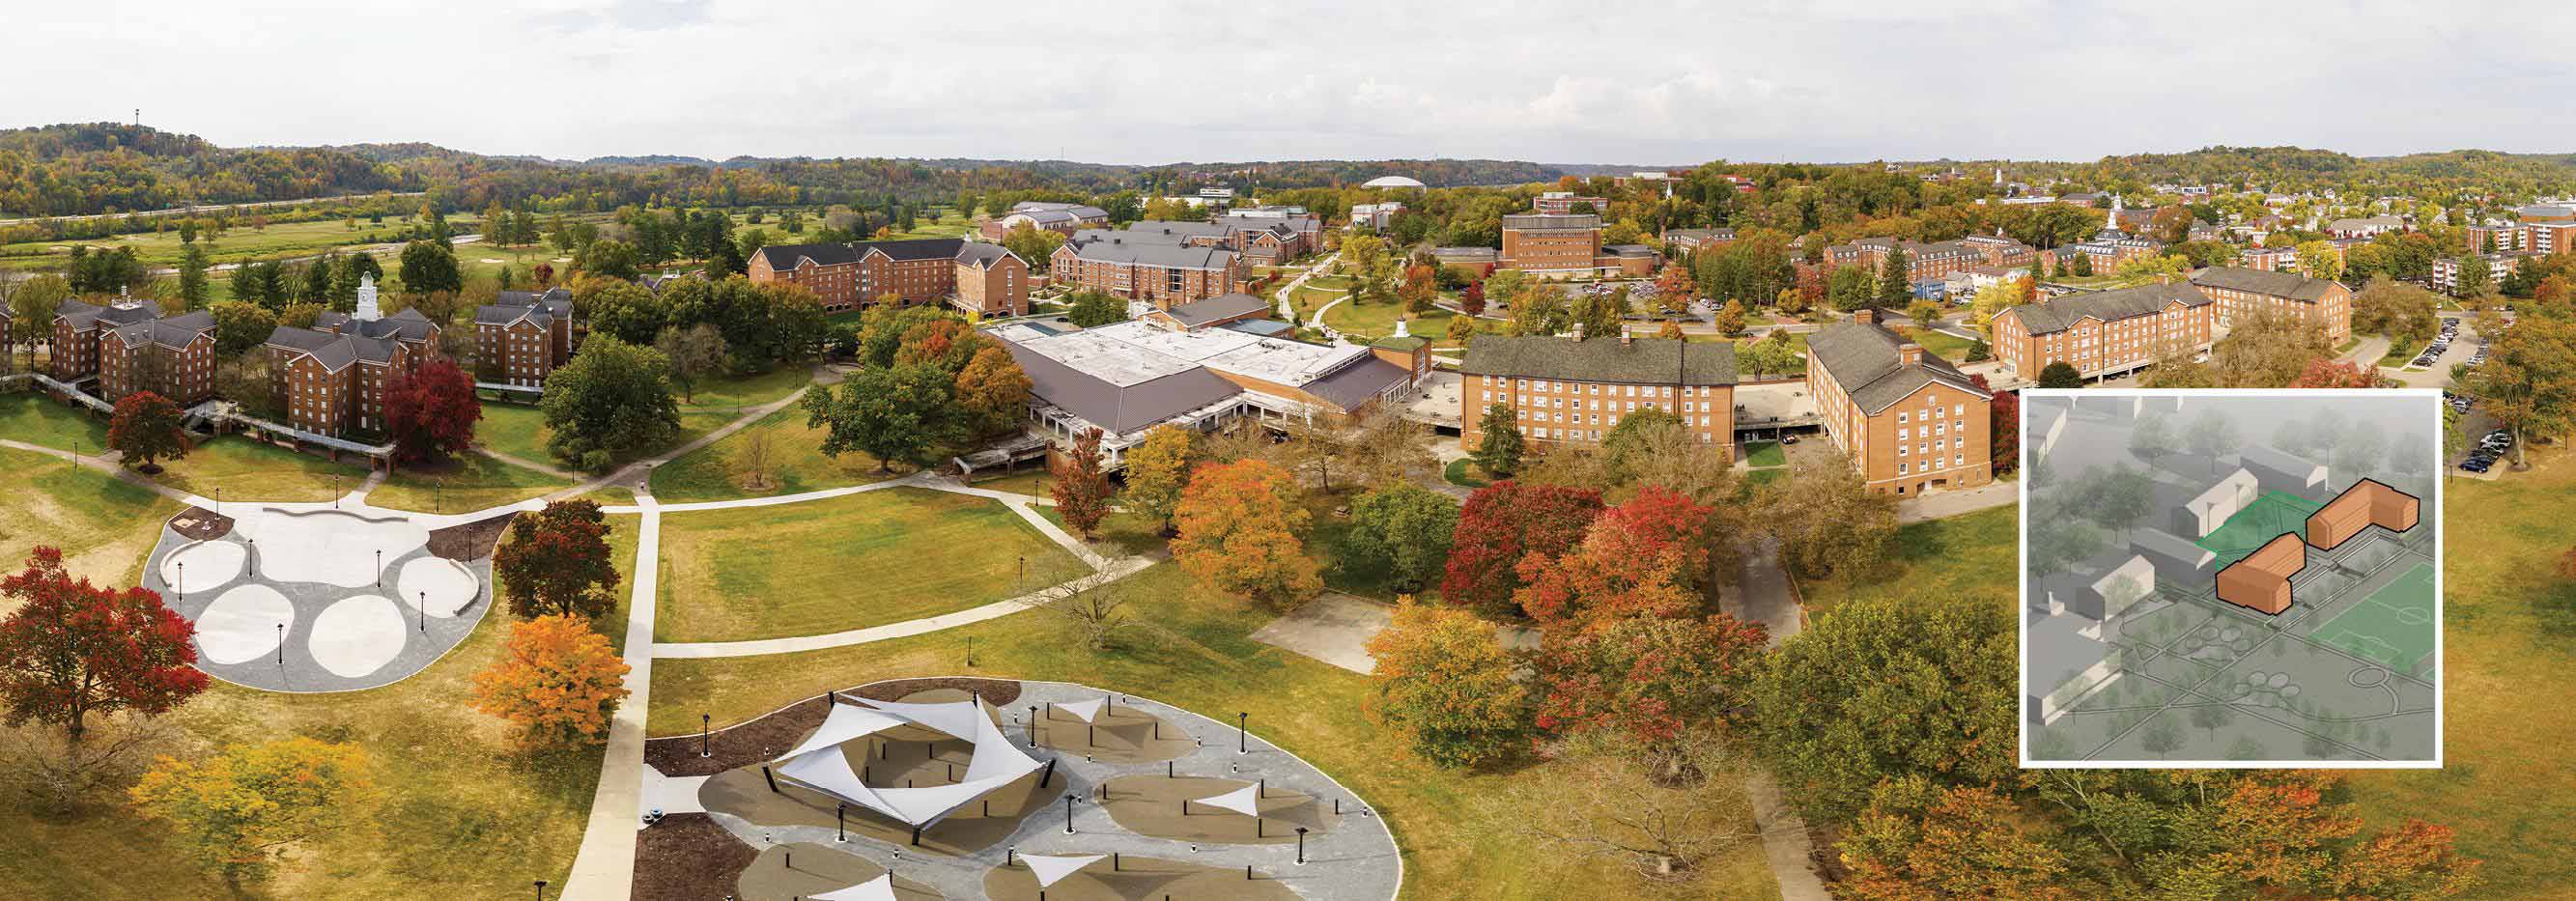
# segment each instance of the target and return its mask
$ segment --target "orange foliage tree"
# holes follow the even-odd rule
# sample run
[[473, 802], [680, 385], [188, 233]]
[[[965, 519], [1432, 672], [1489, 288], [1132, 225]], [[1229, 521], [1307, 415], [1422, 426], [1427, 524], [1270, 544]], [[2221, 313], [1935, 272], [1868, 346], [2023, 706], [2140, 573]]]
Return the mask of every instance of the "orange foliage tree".
[[1633, 614], [1673, 617], [1693, 616], [1707, 603], [1699, 582], [1708, 567], [1708, 542], [1704, 540], [1711, 512], [1678, 493], [1650, 485], [1627, 503], [1608, 509], [1588, 527], [1580, 545], [1553, 559], [1540, 555], [1525, 556], [1516, 564], [1524, 587], [1513, 594], [1518, 607], [1553, 630], [1560, 625], [1581, 628]]
[[1175, 513], [1179, 534], [1170, 545], [1174, 558], [1202, 587], [1278, 606], [1313, 595], [1321, 586], [1319, 565], [1304, 553], [1302, 541], [1311, 516], [1300, 504], [1295, 480], [1274, 464], [1248, 458], [1231, 463], [1203, 465], [1196, 470]]
[[569, 745], [603, 738], [615, 708], [629, 693], [621, 682], [631, 668], [612, 650], [606, 638], [593, 631], [584, 618], [550, 614], [515, 625], [507, 642], [502, 660], [475, 676], [473, 707], [522, 725], [530, 745]]

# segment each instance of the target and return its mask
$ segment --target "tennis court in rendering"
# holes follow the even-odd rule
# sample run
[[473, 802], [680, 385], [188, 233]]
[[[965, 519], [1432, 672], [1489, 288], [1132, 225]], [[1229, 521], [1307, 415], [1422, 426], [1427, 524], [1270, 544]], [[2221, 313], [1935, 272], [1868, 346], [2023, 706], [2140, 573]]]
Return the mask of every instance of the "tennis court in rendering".
[[2266, 491], [2224, 522], [2219, 528], [2194, 542], [2217, 556], [2214, 569], [2221, 569], [2242, 559], [2284, 532], [2298, 534], [2304, 539], [2307, 518], [2321, 508], [2322, 504], [2280, 491]]
[[2436, 635], [2434, 625], [2434, 570], [2431, 564], [2418, 564], [2393, 581], [2318, 628], [2311, 637], [2330, 645], [2379, 662], [2398, 672], [2420, 673], [2419, 665], [2433, 652]]

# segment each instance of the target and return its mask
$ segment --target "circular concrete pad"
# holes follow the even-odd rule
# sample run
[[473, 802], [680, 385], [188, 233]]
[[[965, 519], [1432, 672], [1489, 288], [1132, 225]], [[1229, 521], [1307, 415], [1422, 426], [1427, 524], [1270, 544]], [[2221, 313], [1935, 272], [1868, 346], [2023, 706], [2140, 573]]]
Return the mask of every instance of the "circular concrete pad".
[[401, 564], [396, 580], [403, 604], [417, 610], [425, 603], [430, 616], [446, 618], [458, 615], [480, 592], [475, 578], [457, 563], [437, 557], [417, 557]]
[[335, 602], [315, 618], [309, 640], [313, 657], [325, 670], [345, 678], [359, 678], [373, 673], [398, 656], [407, 640], [404, 610], [389, 599], [378, 595], [360, 595]]
[[2277, 688], [2288, 685], [2289, 679], [2287, 673], [2274, 673], [2269, 676], [2269, 683], [2272, 687]]
[[218, 664], [237, 664], [271, 654], [277, 650], [281, 623], [293, 627], [295, 616], [292, 603], [278, 591], [265, 585], [252, 584], [235, 587], [218, 596], [196, 619], [196, 638], [205, 660]]
[[210, 589], [229, 583], [241, 575], [247, 557], [244, 545], [226, 541], [211, 541], [191, 545], [172, 552], [163, 561], [161, 575], [163, 583], [173, 587], [183, 594], [192, 587]]

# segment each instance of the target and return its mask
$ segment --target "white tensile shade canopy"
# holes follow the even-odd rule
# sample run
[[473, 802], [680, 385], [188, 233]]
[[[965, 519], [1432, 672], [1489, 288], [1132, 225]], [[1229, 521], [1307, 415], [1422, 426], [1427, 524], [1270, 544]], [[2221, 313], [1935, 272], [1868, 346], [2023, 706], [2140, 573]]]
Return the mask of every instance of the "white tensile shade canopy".
[[1084, 701], [1058, 703], [1053, 705], [1057, 710], [1062, 710], [1087, 723], [1096, 721], [1102, 710], [1104, 703], [1103, 699], [1093, 699]]
[[807, 896], [814, 901], [897, 901], [892, 882], [892, 873], [887, 873], [869, 881], [824, 893]]
[[[858, 699], [858, 703], [875, 707], [836, 706], [822, 727], [778, 765], [775, 772], [808, 787], [916, 827], [924, 827], [1043, 766], [1025, 754], [1001, 733], [979, 701], [932, 704], [909, 704]], [[970, 742], [974, 751], [963, 779], [956, 784], [903, 788], [868, 787], [853, 769], [838, 744], [901, 725], [917, 725]]]
[[1098, 854], [1082, 855], [1047, 855], [1019, 854], [1019, 859], [1026, 862], [1035, 877], [1040, 888], [1047, 888], [1106, 856]]
[[1257, 805], [1259, 785], [1247, 785], [1237, 790], [1223, 794], [1206, 798], [1196, 799], [1198, 803], [1216, 807], [1250, 816], [1258, 817], [1259, 813]]

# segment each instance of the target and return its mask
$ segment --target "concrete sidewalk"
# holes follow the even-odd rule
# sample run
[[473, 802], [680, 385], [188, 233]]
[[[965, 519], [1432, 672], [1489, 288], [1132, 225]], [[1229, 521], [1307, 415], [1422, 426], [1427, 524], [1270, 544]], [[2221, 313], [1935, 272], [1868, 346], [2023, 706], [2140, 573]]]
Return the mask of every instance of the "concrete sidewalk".
[[1935, 493], [1919, 498], [1902, 499], [1898, 505], [1898, 522], [1909, 523], [1954, 516], [2017, 503], [2019, 498], [2020, 481], [1995, 481], [1976, 488]]

